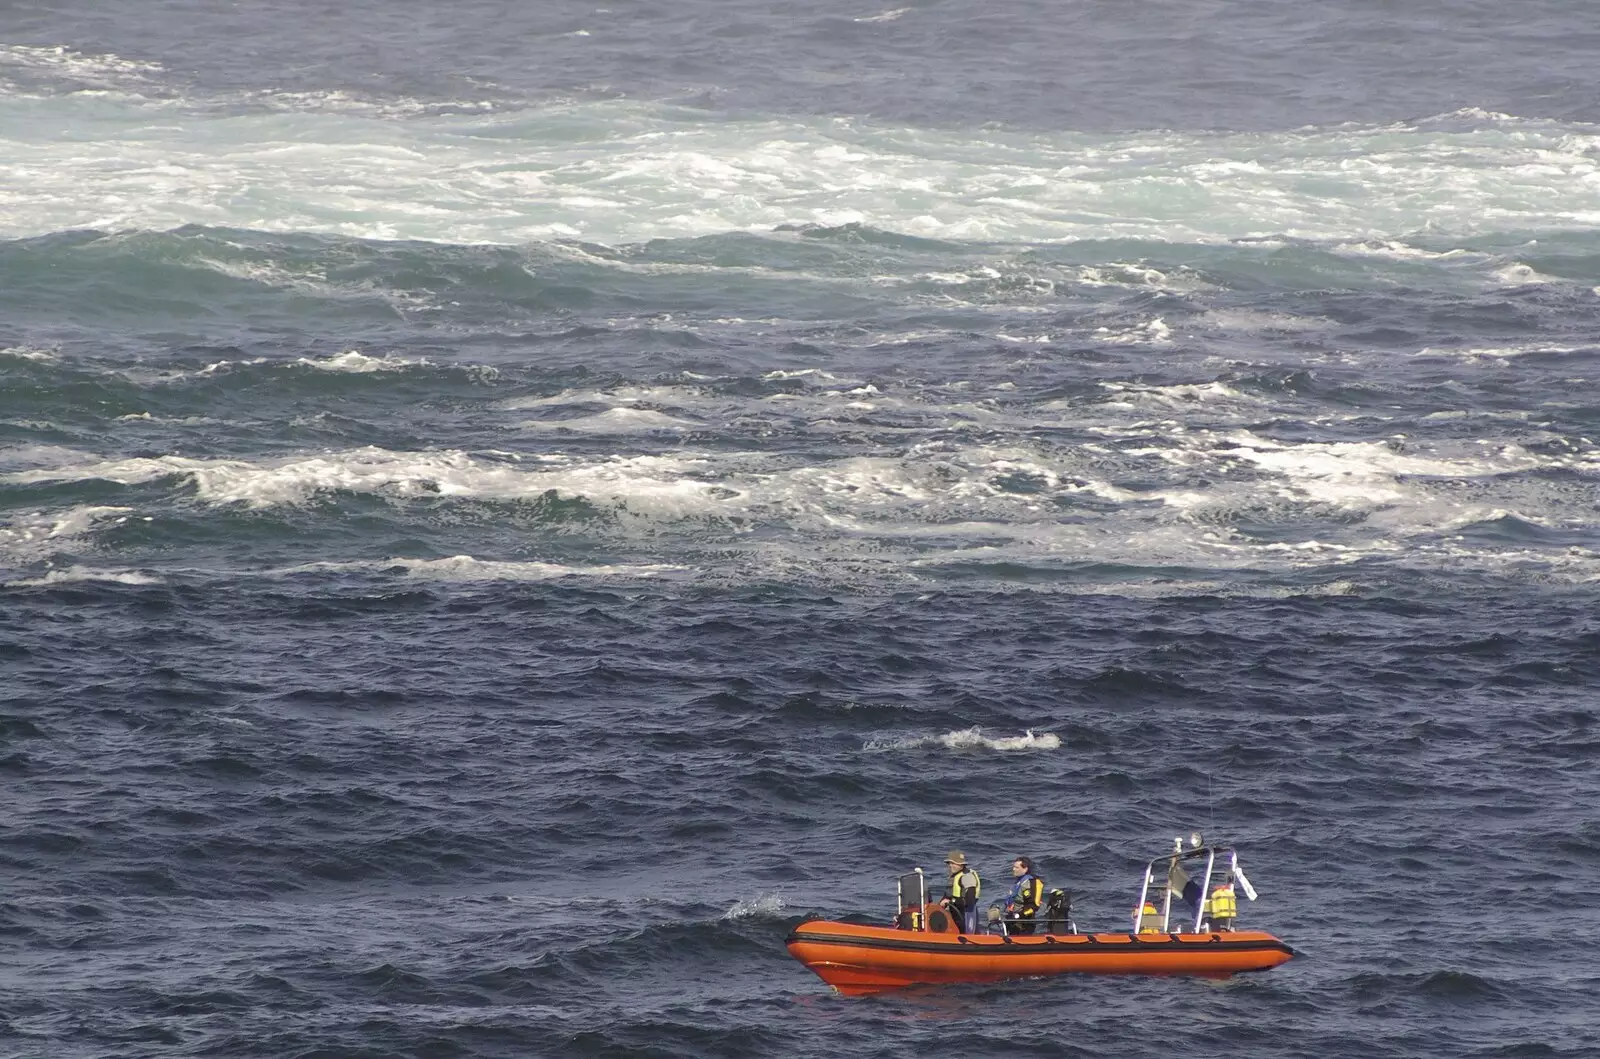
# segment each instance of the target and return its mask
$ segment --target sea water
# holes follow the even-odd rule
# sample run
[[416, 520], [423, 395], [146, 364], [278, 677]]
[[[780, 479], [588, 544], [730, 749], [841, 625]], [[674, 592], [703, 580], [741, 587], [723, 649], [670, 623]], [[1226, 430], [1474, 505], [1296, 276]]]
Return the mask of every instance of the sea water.
[[[0, 769], [4, 783], [0, 1052], [21, 1056], [689, 1056], [1137, 1055], [1582, 1056], [1600, 1050], [1588, 909], [1600, 855], [1596, 768], [1600, 630], [1600, 143], [1589, 14], [1569, 4], [1214, 4], [860, 3], [219, 5], [169, 0], [120, 9], [14, 4], [0, 15]], [[894, 875], [963, 848], [997, 897], [1016, 855], [1074, 894], [1081, 928], [1125, 930], [1144, 862], [1193, 829], [1235, 844], [1260, 896], [1241, 916], [1302, 953], [1284, 968], [1231, 981], [1071, 978], [842, 1000], [785, 953], [783, 937], [805, 914], [891, 916]]]

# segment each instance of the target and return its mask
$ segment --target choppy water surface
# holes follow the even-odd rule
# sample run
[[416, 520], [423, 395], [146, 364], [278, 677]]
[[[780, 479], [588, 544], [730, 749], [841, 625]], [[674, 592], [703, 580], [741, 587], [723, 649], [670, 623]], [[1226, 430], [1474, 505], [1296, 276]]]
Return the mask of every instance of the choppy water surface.
[[[1600, 661], [1600, 153], [1581, 14], [1544, 3], [1507, 13], [1468, 3], [1376, 26], [1357, 3], [1286, 13], [1241, 3], [1148, 12], [1032, 5], [548, 7], [535, 14], [386, 5], [265, 13], [168, 1], [133, 15], [14, 10], [0, 52], [0, 745], [9, 809], [0, 827], [3, 1051], [21, 1056], [620, 1056], [1124, 1054], [1307, 1056], [1588, 1056], [1600, 1048], [1584, 910], [1600, 856], [1596, 716]], [[1194, 827], [1238, 844], [1261, 897], [1244, 915], [1303, 953], [1278, 971], [1225, 983], [1078, 978], [842, 1000], [787, 956], [781, 941], [805, 913], [889, 915], [893, 873], [963, 847], [997, 890], [1009, 857], [1033, 855], [1091, 929], [1123, 926], [1142, 862]]]

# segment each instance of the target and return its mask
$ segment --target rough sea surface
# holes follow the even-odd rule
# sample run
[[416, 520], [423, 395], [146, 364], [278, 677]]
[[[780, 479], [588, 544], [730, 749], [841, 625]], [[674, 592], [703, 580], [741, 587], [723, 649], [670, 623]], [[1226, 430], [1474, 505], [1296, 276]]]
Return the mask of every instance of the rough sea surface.
[[[502, 1057], [987, 1056], [1590, 1057], [1600, 1053], [1594, 898], [1600, 855], [1600, 35], [1581, 3], [949, 0], [641, 4], [72, 2], [0, 2], [0, 1054], [10, 1057]], [[894, 874], [964, 848], [997, 892], [1011, 856], [1033, 855], [1088, 929], [1124, 928], [1143, 862], [1195, 827], [1236, 844], [1261, 897], [1242, 914], [1302, 953], [1282, 969], [1228, 981], [1071, 977], [841, 999], [784, 952], [784, 935], [805, 914], [890, 916]]]

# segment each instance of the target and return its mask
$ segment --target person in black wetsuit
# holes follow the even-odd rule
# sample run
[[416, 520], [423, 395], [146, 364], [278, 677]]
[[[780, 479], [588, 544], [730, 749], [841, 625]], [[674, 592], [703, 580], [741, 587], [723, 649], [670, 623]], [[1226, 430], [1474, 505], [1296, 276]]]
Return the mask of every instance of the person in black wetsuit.
[[1007, 931], [1012, 934], [1033, 934], [1035, 927], [1035, 917], [1043, 901], [1045, 885], [1028, 857], [1018, 857], [1012, 863], [1012, 871], [1016, 882], [1007, 898], [1004, 913]]

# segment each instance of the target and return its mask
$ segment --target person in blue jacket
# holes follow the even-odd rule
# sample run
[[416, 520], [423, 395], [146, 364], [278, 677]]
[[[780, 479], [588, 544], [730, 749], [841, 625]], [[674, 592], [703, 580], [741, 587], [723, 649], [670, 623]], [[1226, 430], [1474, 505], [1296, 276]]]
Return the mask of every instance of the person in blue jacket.
[[1044, 884], [1030, 859], [1026, 857], [1017, 857], [1012, 863], [1012, 873], [1016, 881], [1007, 897], [1004, 912], [1007, 931], [1012, 934], [1033, 934], [1035, 927], [1035, 916], [1043, 902]]

